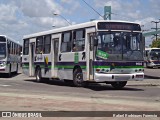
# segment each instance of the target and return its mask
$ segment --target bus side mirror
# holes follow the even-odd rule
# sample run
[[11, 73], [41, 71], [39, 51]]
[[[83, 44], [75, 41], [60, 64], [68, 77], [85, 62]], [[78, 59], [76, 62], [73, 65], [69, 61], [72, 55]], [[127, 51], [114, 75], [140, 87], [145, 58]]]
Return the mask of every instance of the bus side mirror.
[[98, 46], [98, 38], [94, 38], [94, 46]]

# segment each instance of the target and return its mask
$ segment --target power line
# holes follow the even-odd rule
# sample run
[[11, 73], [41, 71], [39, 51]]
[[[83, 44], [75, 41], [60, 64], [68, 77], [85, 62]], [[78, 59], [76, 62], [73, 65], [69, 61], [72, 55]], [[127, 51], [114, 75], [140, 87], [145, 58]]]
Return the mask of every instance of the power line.
[[104, 19], [104, 17], [97, 11], [90, 5], [84, 0], [81, 0], [88, 6], [95, 12]]

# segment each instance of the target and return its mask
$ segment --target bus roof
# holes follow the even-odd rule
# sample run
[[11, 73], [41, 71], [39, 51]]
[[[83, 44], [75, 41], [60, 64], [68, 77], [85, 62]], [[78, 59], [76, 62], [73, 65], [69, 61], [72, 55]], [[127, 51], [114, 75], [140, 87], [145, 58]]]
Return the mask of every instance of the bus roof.
[[44, 31], [28, 35], [24, 35], [23, 39], [31, 38], [43, 35], [56, 33], [63, 32], [75, 29], [85, 28], [90, 27], [96, 27], [97, 23], [100, 22], [114, 22], [125, 23], [138, 24], [138, 23], [126, 21], [114, 20], [93, 20], [95, 21], [91, 21], [84, 23], [77, 24], [63, 27], [59, 28], [51, 29], [53, 30]]
[[21, 44], [11, 38], [6, 35], [0, 35], [0, 37], [4, 37], [9, 40], [17, 44], [23, 46]]

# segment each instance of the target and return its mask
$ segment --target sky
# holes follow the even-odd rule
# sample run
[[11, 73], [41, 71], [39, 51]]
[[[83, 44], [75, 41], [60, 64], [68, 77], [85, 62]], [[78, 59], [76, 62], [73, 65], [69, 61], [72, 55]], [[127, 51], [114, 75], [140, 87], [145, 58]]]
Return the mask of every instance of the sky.
[[[47, 30], [49, 30], [70, 25], [66, 22], [69, 21], [72, 24], [76, 24], [90, 21], [92, 19], [103, 19], [89, 7], [86, 4], [83, 0], [0, 0], [0, 34], [6, 35], [21, 43], [23, 42], [23, 36], [26, 35]], [[113, 20], [122, 20], [126, 21], [137, 22], [142, 25], [143, 30], [151, 31], [151, 28], [155, 28], [155, 23], [151, 23], [151, 21], [158, 21], [160, 18], [160, 0], [84, 0], [89, 4], [98, 12], [103, 16], [104, 14], [104, 6], [111, 6], [112, 16], [111, 16]], [[150, 45], [153, 37], [146, 37], [146, 45]], [[66, 21], [64, 20], [61, 16], [68, 20]], [[54, 13], [58, 14], [60, 15], [54, 15]], [[160, 29], [160, 22], [158, 26]]]

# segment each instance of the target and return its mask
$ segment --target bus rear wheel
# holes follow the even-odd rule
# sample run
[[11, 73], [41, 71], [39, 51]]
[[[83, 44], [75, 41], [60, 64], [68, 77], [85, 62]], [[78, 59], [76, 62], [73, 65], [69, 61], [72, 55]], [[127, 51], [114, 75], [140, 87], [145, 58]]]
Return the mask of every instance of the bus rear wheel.
[[81, 70], [82, 69], [77, 68], [79, 69], [74, 70], [73, 77], [73, 84], [77, 87], [83, 87], [87, 86], [87, 84], [84, 80], [83, 82], [83, 74]]
[[36, 73], [36, 81], [38, 82], [42, 82], [42, 80], [41, 69], [39, 68], [37, 68]]
[[119, 81], [111, 83], [112, 87], [114, 87], [116, 89], [120, 89], [124, 87], [127, 83], [127, 81]]

